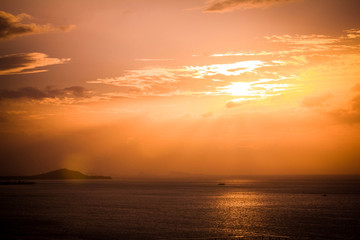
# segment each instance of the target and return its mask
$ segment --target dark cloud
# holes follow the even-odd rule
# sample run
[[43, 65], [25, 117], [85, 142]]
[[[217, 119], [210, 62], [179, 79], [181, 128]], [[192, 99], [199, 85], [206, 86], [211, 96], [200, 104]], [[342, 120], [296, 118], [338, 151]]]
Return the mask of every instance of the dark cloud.
[[67, 31], [71, 30], [74, 26], [70, 25], [55, 27], [49, 24], [44, 25], [40, 25], [33, 23], [23, 23], [23, 20], [27, 19], [31, 19], [30, 15], [23, 13], [16, 16], [6, 12], [0, 10], [0, 40], [6, 39], [10, 39], [19, 36], [33, 34], [41, 33], [58, 30], [63, 31]]
[[295, 1], [293, 0], [216, 0], [214, 1], [210, 1], [208, 6], [205, 10], [205, 12], [225, 12], [232, 11], [236, 9], [259, 8], [267, 7], [275, 4], [287, 2], [291, 1]]
[[70, 58], [49, 58], [47, 54], [42, 53], [38, 53], [23, 53], [11, 54], [3, 56], [0, 56], [0, 75], [26, 74], [32, 73], [43, 72], [48, 70], [39, 70], [35, 68], [58, 64], [62, 64], [70, 61]]
[[50, 87], [46, 87], [44, 90], [40, 90], [36, 88], [30, 87], [18, 88], [20, 89], [14, 90], [0, 90], [0, 99], [16, 99], [25, 98], [30, 99], [39, 100], [47, 98], [52, 98], [75, 97], [87, 97], [89, 91], [84, 88], [80, 86], [74, 86], [66, 88], [60, 89]]
[[329, 115], [339, 121], [343, 123], [350, 124], [359, 123], [360, 121], [360, 111], [351, 111], [344, 109], [339, 109], [329, 112]]
[[77, 86], [71, 86], [73, 87], [65, 88], [64, 91], [66, 93], [70, 93], [75, 96], [78, 97], [85, 97], [85, 96], [89, 91], [84, 88], [85, 87]]

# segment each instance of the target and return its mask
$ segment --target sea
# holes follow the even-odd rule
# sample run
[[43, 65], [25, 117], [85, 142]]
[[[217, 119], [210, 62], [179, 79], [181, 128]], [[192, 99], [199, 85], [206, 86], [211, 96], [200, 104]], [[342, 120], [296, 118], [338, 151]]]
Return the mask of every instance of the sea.
[[241, 176], [239, 177], [222, 177], [171, 179], [123, 179], [101, 180], [43, 180], [31, 185], [0, 185], [0, 240], [30, 239], [35, 240], [88, 240], [140, 239], [290, 239], [360, 239], [360, 176]]

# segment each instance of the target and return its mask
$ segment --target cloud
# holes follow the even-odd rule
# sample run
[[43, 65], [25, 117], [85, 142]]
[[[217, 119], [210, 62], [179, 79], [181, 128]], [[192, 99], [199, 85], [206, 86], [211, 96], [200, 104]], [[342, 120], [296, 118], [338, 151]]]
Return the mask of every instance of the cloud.
[[225, 106], [228, 108], [238, 107], [243, 105], [248, 104], [257, 100], [259, 99], [253, 98], [236, 98], [238, 99], [234, 99], [229, 101], [228, 100]]
[[329, 36], [325, 35], [316, 34], [312, 34], [310, 35], [280, 35], [266, 36], [265, 38], [270, 41], [275, 42], [286, 43], [294, 45], [321, 45], [332, 44], [337, 42], [340, 40], [337, 38], [333, 38]]
[[[289, 53], [321, 52], [328, 51], [348, 51], [359, 50], [360, 29], [354, 28], [352, 29], [344, 30], [344, 34], [337, 36], [333, 36], [318, 34], [300, 35], [302, 34], [290, 35], [280, 35], [264, 36], [269, 41], [275, 43], [284, 43], [292, 48]], [[283, 53], [286, 54], [286, 51], [280, 51], [279, 54]]]
[[208, 57], [225, 57], [242, 56], [256, 56], [271, 55], [275, 53], [271, 52], [261, 51], [263, 52], [234, 52], [220, 53], [212, 54]]
[[88, 83], [99, 83], [111, 85], [120, 87], [124, 87], [133, 91], [144, 91], [148, 90], [152, 88], [156, 85], [159, 85], [178, 81], [180, 69], [162, 68], [158, 68], [150, 68], [139, 70], [129, 70], [124, 73], [124, 75], [118, 77], [97, 79], [93, 81], [88, 81]]
[[32, 87], [28, 87], [20, 88], [16, 90], [0, 90], [0, 98], [1, 100], [6, 99], [21, 99], [23, 98], [35, 100], [40, 100], [48, 98], [63, 98], [67, 97], [76, 98], [83, 98], [88, 97], [88, 93], [91, 93], [83, 87], [79, 86], [73, 86], [67, 88], [59, 89], [50, 87], [46, 87], [44, 90], [40, 90], [36, 88]]
[[35, 53], [23, 53], [13, 54], [2, 56], [0, 56], [0, 75], [26, 74], [44, 72], [48, 70], [34, 70], [37, 68], [52, 65], [65, 63], [71, 60], [70, 58], [49, 58], [47, 54], [34, 52]]
[[[105, 84], [120, 87], [123, 93], [121, 96], [135, 97], [140, 96], [151, 96], [196, 95], [208, 95], [212, 92], [197, 89], [193, 90], [197, 87], [192, 84], [195, 78], [198, 82], [203, 81], [213, 83], [222, 81], [212, 79], [213, 76], [221, 75], [225, 77], [238, 76], [245, 73], [253, 73], [258, 68], [268, 66], [264, 61], [252, 60], [250, 61], [244, 61], [228, 64], [217, 64], [197, 66], [182, 66], [170, 68], [158, 67], [151, 67], [143, 69], [125, 71], [122, 76], [109, 78], [102, 78], [86, 82], [89, 83]], [[179, 85], [187, 86], [192, 89], [178, 89]], [[218, 90], [212, 93], [218, 93]]]
[[349, 101], [342, 107], [328, 112], [329, 115], [339, 121], [343, 123], [350, 124], [360, 123], [360, 84], [356, 84], [351, 90], [353, 91], [353, 95]]
[[[360, 123], [360, 109], [353, 110], [345, 109], [336, 109], [336, 110], [329, 112], [329, 115], [334, 118], [341, 122], [348, 124]], [[358, 100], [357, 103], [360, 104], [360, 96], [358, 96]]]
[[147, 62], [160, 61], [171, 61], [175, 59], [134, 59], [137, 61]]
[[91, 81], [87, 81], [87, 83], [100, 84], [104, 84], [109, 85], [116, 86], [120, 88], [120, 92], [107, 94], [107, 96], [112, 97], [121, 97], [132, 98], [140, 96], [161, 96], [178, 95], [179, 93], [171, 84], [178, 82], [180, 77], [185, 77], [188, 75], [184, 69], [178, 68], [148, 67], [150, 68], [135, 70], [131, 70], [125, 71], [122, 76], [107, 78], [101, 78]]
[[258, 60], [252, 60], [248, 61], [243, 61], [234, 63], [226, 64], [217, 64], [198, 66], [189, 66], [185, 68], [190, 72], [192, 72], [193, 77], [196, 78], [203, 78], [206, 76], [222, 75], [229, 76], [237, 76], [241, 74], [246, 73], [252, 72], [256, 69], [261, 67], [266, 66], [266, 63], [262, 61]]
[[215, 0], [209, 2], [207, 7], [204, 12], [227, 12], [232, 11], [238, 9], [261, 8], [263, 8], [271, 6], [276, 4], [289, 2], [295, 0]]
[[330, 93], [326, 93], [328, 94], [325, 94], [317, 96], [313, 96], [304, 98], [302, 102], [302, 106], [309, 108], [322, 107], [326, 104], [328, 100], [334, 97], [334, 95]]
[[43, 25], [32, 23], [23, 23], [23, 20], [29, 19], [33, 18], [30, 15], [23, 13], [16, 16], [6, 12], [0, 10], [0, 40], [9, 39], [19, 36], [34, 34], [42, 33], [52, 31], [68, 31], [75, 27], [72, 25], [68, 25], [55, 27], [49, 24]]
[[360, 29], [350, 29], [345, 31], [346, 33], [346, 37], [350, 39], [353, 39], [360, 38]]
[[[119, 87], [118, 91], [107, 95], [110, 97], [121, 97], [134, 98], [144, 96], [178, 96], [182, 95], [213, 96], [219, 95], [242, 96], [253, 96], [261, 97], [278, 95], [282, 91], [290, 90], [294, 88], [288, 81], [297, 77], [295, 75], [281, 74], [278, 72], [270, 72], [274, 69], [277, 69], [284, 64], [274, 61], [268, 62], [257, 60], [251, 60], [247, 61], [242, 61], [226, 64], [216, 64], [193, 66], [181, 66], [169, 68], [161, 67], [150, 67], [143, 69], [125, 71], [122, 76], [107, 78], [100, 78], [86, 83], [113, 85]], [[267, 68], [266, 73], [258, 70], [262, 68]], [[235, 79], [239, 76], [244, 76], [240, 79]]]
[[[337, 36], [319, 34], [275, 35], [264, 38], [279, 45], [285, 45], [282, 49], [274, 51], [242, 51], [232, 51], [223, 53], [209, 54], [208, 57], [213, 59], [231, 57], [231, 62], [222, 61], [204, 65], [196, 65], [165, 67], [150, 67], [142, 69], [125, 71], [122, 75], [114, 77], [96, 79], [87, 83], [105, 84], [120, 87], [113, 93], [107, 97], [129, 97], [133, 98], [145, 96], [163, 96], [186, 95], [211, 96], [224, 95], [238, 98], [226, 105], [230, 107], [237, 106], [249, 101], [249, 97], [264, 100], [268, 98], [290, 93], [299, 93], [306, 90], [303, 80], [315, 73], [328, 75], [330, 71], [335, 73], [325, 77], [335, 78], [341, 71], [341, 75], [349, 68], [350, 74], [357, 69], [349, 66], [357, 66], [359, 59], [355, 51], [360, 50], [357, 37], [347, 35], [359, 32], [356, 28], [345, 31]], [[329, 105], [333, 101], [330, 96], [318, 96], [305, 99], [301, 103], [304, 107], [311, 108], [321, 107], [321, 104]], [[152, 61], [156, 59], [143, 59], [140, 61]], [[339, 71], [335, 71], [334, 67], [339, 67]]]

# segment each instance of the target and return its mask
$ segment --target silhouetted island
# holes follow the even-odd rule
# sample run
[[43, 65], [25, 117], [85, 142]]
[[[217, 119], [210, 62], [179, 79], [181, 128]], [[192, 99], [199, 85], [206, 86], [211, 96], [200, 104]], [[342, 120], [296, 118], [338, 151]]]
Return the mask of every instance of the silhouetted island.
[[30, 180], [51, 180], [72, 179], [111, 179], [111, 177], [109, 176], [89, 176], [77, 171], [70, 170], [65, 168], [61, 169], [45, 173], [37, 175], [29, 176], [12, 176], [0, 177], [0, 179], [15, 180], [13, 179]]
[[19, 181], [21, 180], [15, 181], [8, 180], [6, 181], [0, 181], [0, 185], [30, 185], [35, 184], [35, 182], [29, 181]]

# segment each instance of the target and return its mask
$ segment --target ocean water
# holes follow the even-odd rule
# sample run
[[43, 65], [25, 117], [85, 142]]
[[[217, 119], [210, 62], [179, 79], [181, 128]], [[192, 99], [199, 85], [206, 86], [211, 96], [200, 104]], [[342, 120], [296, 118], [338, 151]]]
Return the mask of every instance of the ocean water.
[[[65, 239], [75, 240], [86, 239], [92, 240], [125, 239], [273, 239], [277, 236], [281, 239], [360, 239], [360, 176], [298, 176], [296, 177], [241, 177], [210, 179], [191, 179], [175, 180], [165, 179], [151, 180], [147, 179], [139, 180], [129, 179], [93, 180], [39, 181], [34, 185], [0, 185], [0, 239], [32, 239], [36, 240]], [[222, 182], [226, 185], [217, 185]]]

